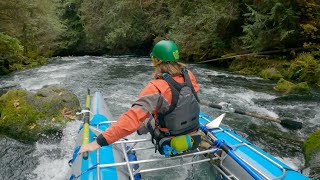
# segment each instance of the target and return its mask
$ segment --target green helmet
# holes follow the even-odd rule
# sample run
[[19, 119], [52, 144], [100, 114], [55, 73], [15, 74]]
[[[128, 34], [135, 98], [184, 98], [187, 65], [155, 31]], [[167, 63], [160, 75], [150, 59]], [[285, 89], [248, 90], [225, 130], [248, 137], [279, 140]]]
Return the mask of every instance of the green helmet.
[[151, 56], [153, 56], [160, 60], [167, 62], [177, 62], [175, 61], [179, 60], [179, 52], [177, 46], [173, 41], [167, 40], [161, 40], [154, 46], [152, 51], [150, 55]]

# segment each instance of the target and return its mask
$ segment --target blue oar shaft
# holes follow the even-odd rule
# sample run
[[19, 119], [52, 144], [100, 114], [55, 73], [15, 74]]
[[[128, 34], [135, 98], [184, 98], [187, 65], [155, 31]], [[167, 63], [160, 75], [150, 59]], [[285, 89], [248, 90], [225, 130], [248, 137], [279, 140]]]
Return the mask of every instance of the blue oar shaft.
[[[225, 144], [224, 143], [221, 147], [222, 150], [224, 151], [234, 160], [245, 170], [256, 180], [264, 180], [264, 178], [258, 173], [253, 169], [237, 155], [235, 154], [231, 148], [230, 148]], [[204, 126], [205, 125], [200, 124], [200, 127], [203, 132], [214, 141], [216, 141], [216, 139], [217, 138], [213, 137], [213, 133]]]

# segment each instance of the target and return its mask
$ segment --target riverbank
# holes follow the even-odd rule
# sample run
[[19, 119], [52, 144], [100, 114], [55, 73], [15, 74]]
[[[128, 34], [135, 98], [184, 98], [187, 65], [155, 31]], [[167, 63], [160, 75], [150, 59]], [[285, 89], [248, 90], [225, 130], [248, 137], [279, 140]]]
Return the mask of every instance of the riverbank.
[[[316, 59], [315, 56], [310, 53], [305, 53], [305, 52], [297, 55], [295, 58], [289, 59], [285, 56], [277, 56], [259, 57], [251, 56], [237, 57], [230, 59], [223, 59], [212, 62], [207, 62], [212, 66], [222, 66], [228, 70], [232, 72], [238, 73], [244, 75], [256, 75], [262, 78], [270, 80], [275, 80], [280, 82], [284, 80], [288, 81], [283, 87], [279, 88], [272, 88], [275, 90], [279, 91], [283, 93], [307, 93], [309, 88], [310, 87], [320, 89], [320, 63], [319, 59]], [[293, 84], [299, 84], [298, 88], [294, 87], [298, 91], [291, 91]], [[299, 88], [302, 84], [303, 87]], [[279, 90], [284, 89], [286, 90]]]

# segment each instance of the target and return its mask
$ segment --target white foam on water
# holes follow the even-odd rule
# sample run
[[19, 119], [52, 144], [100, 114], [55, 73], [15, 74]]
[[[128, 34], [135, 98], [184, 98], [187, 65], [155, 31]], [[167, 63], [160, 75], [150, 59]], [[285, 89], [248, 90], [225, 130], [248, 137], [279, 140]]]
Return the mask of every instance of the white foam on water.
[[201, 95], [202, 93], [206, 95], [209, 94], [217, 94], [217, 92], [219, 96], [224, 96], [225, 93], [223, 92], [225, 91], [221, 91], [221, 89], [215, 87], [209, 86], [211, 87], [205, 87], [201, 88], [200, 93]]
[[274, 112], [271, 110], [264, 107], [258, 106], [255, 104], [255, 100], [272, 100], [276, 98], [276, 96], [273, 96], [265, 93], [257, 92], [252, 91], [252, 90], [245, 89], [241, 92], [235, 93], [233, 94], [229, 92], [227, 94], [229, 97], [227, 99], [231, 100], [236, 104], [239, 106], [244, 107], [245, 110], [247, 111], [254, 112], [272, 117], [277, 118], [278, 118], [278, 115]]
[[242, 107], [247, 111], [254, 112], [272, 117], [277, 118], [278, 118], [278, 115], [270, 109], [264, 108], [266, 107], [257, 106], [254, 101], [257, 100], [272, 100], [278, 97], [274, 96], [264, 93], [259, 92], [255, 92], [251, 90], [243, 88], [233, 89], [226, 89], [211, 87], [206, 87], [201, 90], [201, 93], [203, 93], [205, 97], [209, 97], [214, 96], [213, 98], [217, 101], [217, 100], [223, 102], [227, 99], [228, 99], [228, 103], [229, 103], [234, 106], [241, 107]]
[[204, 74], [214, 76], [221, 76], [230, 77], [239, 78], [256, 80], [262, 80], [263, 78], [257, 76], [253, 76], [247, 75], [246, 76], [237, 74], [232, 74], [229, 72], [218, 72], [220, 71], [210, 70], [206, 69], [197, 67], [197, 70], [196, 71], [202, 74]]
[[254, 112], [272, 117], [277, 118], [279, 117], [276, 113], [271, 110], [264, 107], [258, 106], [254, 103], [254, 100], [272, 100], [276, 98], [276, 96], [274, 96], [264, 93], [255, 92], [250, 90], [247, 90], [244, 92], [233, 94], [234, 96], [234, 101], [240, 106], [244, 106], [246, 111]]
[[308, 121], [315, 125], [319, 125], [320, 123], [320, 109], [317, 110], [319, 110], [315, 116], [313, 116], [315, 117], [311, 119]]
[[15, 81], [11, 80], [3, 80], [1, 82], [3, 83], [0, 84], [0, 88], [2, 88], [11, 87], [16, 85]]
[[275, 156], [275, 158], [276, 158], [294, 170], [298, 171], [301, 169], [298, 167], [302, 167], [303, 163], [304, 163], [303, 159], [302, 159], [298, 157], [281, 157]]
[[315, 115], [312, 117], [309, 116], [309, 118], [301, 117], [303, 118], [297, 118], [300, 122], [304, 122], [307, 121], [310, 126], [315, 126], [320, 125], [320, 109], [316, 107], [320, 106], [317, 104], [310, 104], [307, 106], [304, 104], [292, 104], [290, 105], [283, 105], [275, 106], [275, 108], [280, 109], [287, 111], [294, 112], [294, 111], [299, 112], [309, 111], [311, 110], [315, 111]]
[[44, 79], [35, 78], [31, 78], [26, 80], [25, 81], [20, 83], [21, 88], [24, 89], [29, 90], [27, 91], [32, 91], [40, 89], [44, 86], [47, 85], [59, 85], [60, 83], [60, 81], [56, 79], [50, 79], [52, 78]]
[[[36, 143], [36, 151], [34, 154], [35, 157], [39, 157], [39, 164], [33, 172], [36, 176], [30, 179], [42, 180], [47, 179], [62, 180], [66, 179], [67, 173], [69, 169], [68, 162], [72, 157], [73, 153], [76, 143], [76, 138], [78, 131], [81, 122], [79, 121], [68, 122], [66, 127], [63, 131], [63, 135], [62, 139], [60, 143], [56, 144]], [[54, 153], [55, 149], [59, 154], [51, 156], [50, 152]]]
[[60, 68], [63, 66], [59, 66], [57, 65], [55, 66], [45, 66], [41, 67], [38, 71], [38, 73], [43, 73], [54, 72], [60, 70]]
[[273, 96], [265, 93], [261, 93], [252, 91], [253, 90], [244, 89], [243, 92], [233, 94], [237, 97], [243, 99], [248, 101], [246, 102], [250, 102], [255, 99], [269, 100], [273, 100], [273, 99], [277, 98], [277, 96]]
[[40, 161], [40, 165], [35, 169], [33, 173], [35, 173], [37, 177], [34, 179], [39, 180], [50, 179], [59, 180], [63, 180], [68, 178], [66, 178], [68, 171], [68, 160], [67, 158], [61, 159], [53, 160], [45, 156], [41, 156], [39, 160]]
[[90, 59], [94, 56], [90, 56], [86, 55], [84, 56], [69, 56], [61, 58], [64, 60], [62, 61], [74, 61], [85, 60]]

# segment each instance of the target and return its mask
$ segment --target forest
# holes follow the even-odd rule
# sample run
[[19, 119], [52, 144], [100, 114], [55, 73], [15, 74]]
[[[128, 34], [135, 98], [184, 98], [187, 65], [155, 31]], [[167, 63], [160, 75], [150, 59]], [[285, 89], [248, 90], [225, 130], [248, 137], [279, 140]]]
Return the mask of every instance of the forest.
[[[0, 0], [0, 75], [6, 74], [12, 71], [44, 64], [47, 58], [55, 56], [82, 55], [121, 55], [125, 54], [140, 55], [148, 55], [154, 43], [162, 39], [171, 39], [179, 45], [181, 59], [186, 62], [198, 62], [218, 58], [222, 59], [209, 63], [212, 66], [221, 66], [243, 74], [256, 74], [269, 79], [278, 79], [282, 78], [296, 82], [306, 82], [310, 85], [320, 88], [320, 21], [320, 2], [315, 0], [209, 0], [195, 1], [173, 0], [129, 0], [125, 1], [117, 0], [98, 0], [92, 1], [82, 0]], [[249, 56], [240, 56], [226, 61], [223, 57], [247, 54]]]

